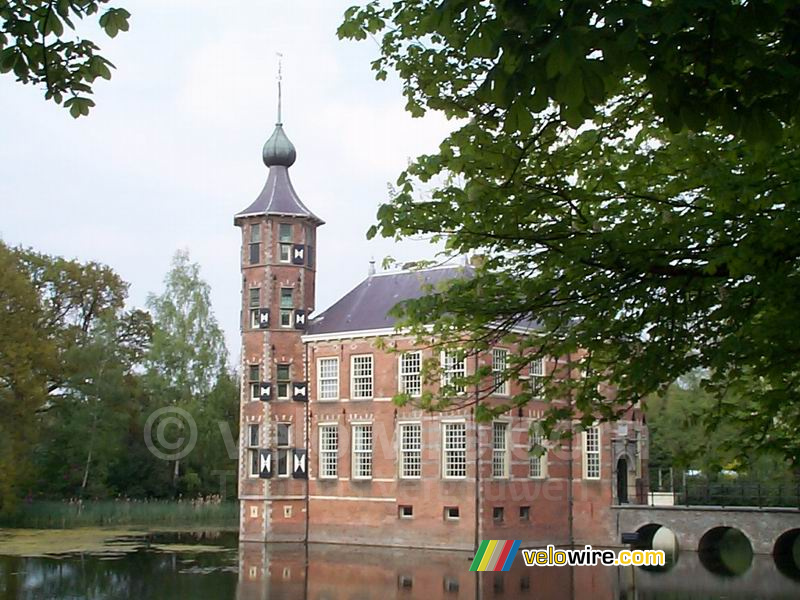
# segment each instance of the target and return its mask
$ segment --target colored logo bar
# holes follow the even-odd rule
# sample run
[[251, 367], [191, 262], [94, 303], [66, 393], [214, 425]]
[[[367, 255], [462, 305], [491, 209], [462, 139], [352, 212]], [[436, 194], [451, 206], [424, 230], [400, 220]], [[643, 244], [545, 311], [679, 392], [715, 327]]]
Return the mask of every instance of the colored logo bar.
[[470, 567], [470, 571], [500, 571], [505, 572], [509, 571], [520, 545], [520, 540], [483, 540]]

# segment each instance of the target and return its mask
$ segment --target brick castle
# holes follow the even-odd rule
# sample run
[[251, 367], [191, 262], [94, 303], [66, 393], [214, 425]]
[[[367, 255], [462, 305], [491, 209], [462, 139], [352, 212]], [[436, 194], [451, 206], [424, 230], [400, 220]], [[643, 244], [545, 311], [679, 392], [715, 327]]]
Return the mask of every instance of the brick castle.
[[[260, 196], [233, 220], [241, 230], [242, 312], [242, 371], [239, 464], [240, 540], [258, 542], [322, 542], [474, 550], [482, 539], [522, 539], [524, 544], [574, 544], [617, 545], [619, 540], [609, 510], [613, 504], [643, 502], [647, 485], [647, 428], [640, 410], [634, 408], [616, 424], [603, 423], [553, 444], [537, 439], [533, 426], [548, 405], [536, 401], [488, 423], [476, 423], [470, 407], [442, 414], [396, 406], [391, 400], [398, 392], [417, 397], [428, 384], [421, 375], [423, 360], [440, 359], [444, 384], [485, 365], [501, 373], [515, 347], [500, 344], [483, 355], [465, 358], [415, 347], [412, 338], [396, 331], [388, 309], [401, 300], [422, 295], [422, 285], [471, 274], [471, 266], [377, 273], [372, 268], [367, 278], [320, 315], [310, 318], [315, 309], [316, 229], [325, 223], [299, 199], [288, 174], [297, 154], [279, 122], [262, 151], [269, 175]], [[496, 380], [492, 402], [503, 402], [541, 377], [578, 377], [564, 367], [567, 356], [533, 360], [516, 381]], [[547, 450], [542, 456], [530, 455], [529, 448], [541, 442]], [[534, 323], [517, 331], [520, 336], [531, 335]], [[453, 389], [467, 399], [470, 389]]]

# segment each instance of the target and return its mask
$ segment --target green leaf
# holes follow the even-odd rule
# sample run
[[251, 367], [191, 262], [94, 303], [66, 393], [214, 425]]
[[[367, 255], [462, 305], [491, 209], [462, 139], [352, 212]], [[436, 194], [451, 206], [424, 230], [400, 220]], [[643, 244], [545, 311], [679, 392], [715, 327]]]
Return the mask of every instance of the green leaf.
[[571, 106], [576, 106], [580, 104], [584, 97], [583, 76], [582, 78], [580, 69], [574, 69], [566, 75], [560, 77], [556, 85], [556, 99], [559, 101]]

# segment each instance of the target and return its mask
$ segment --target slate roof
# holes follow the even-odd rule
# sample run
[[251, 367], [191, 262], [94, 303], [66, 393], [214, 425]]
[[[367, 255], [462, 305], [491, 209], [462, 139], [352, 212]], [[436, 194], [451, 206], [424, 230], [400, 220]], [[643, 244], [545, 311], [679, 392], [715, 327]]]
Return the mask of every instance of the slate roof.
[[472, 267], [448, 267], [414, 271], [379, 273], [370, 276], [321, 314], [311, 320], [305, 334], [311, 335], [390, 328], [394, 327], [396, 319], [387, 314], [396, 304], [402, 301], [423, 296], [423, 284], [435, 285], [439, 282], [457, 277], [472, 276]]
[[[380, 273], [370, 276], [321, 314], [310, 320], [305, 335], [319, 335], [394, 328], [397, 320], [387, 313], [398, 303], [404, 300], [422, 297], [426, 293], [423, 289], [424, 284], [435, 285], [440, 282], [459, 277], [471, 277], [475, 271], [469, 266], [455, 266], [453, 267], [438, 267], [430, 269], [389, 273]], [[524, 326], [536, 327], [534, 322], [525, 322]]]
[[235, 220], [242, 217], [258, 215], [272, 215], [305, 217], [319, 225], [325, 222], [312, 213], [303, 203], [294, 189], [290, 179], [288, 169], [294, 162], [296, 155], [294, 147], [283, 132], [282, 125], [278, 123], [274, 132], [265, 145], [262, 153], [264, 162], [269, 168], [269, 173], [264, 188], [253, 203], [235, 216]]

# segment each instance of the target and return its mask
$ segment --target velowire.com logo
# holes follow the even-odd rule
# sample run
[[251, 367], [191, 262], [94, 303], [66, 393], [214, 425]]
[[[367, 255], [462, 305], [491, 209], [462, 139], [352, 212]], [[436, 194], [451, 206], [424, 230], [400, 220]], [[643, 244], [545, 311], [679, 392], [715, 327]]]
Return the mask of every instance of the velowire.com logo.
[[470, 571], [509, 571], [520, 545], [520, 540], [483, 540], [470, 567]]

